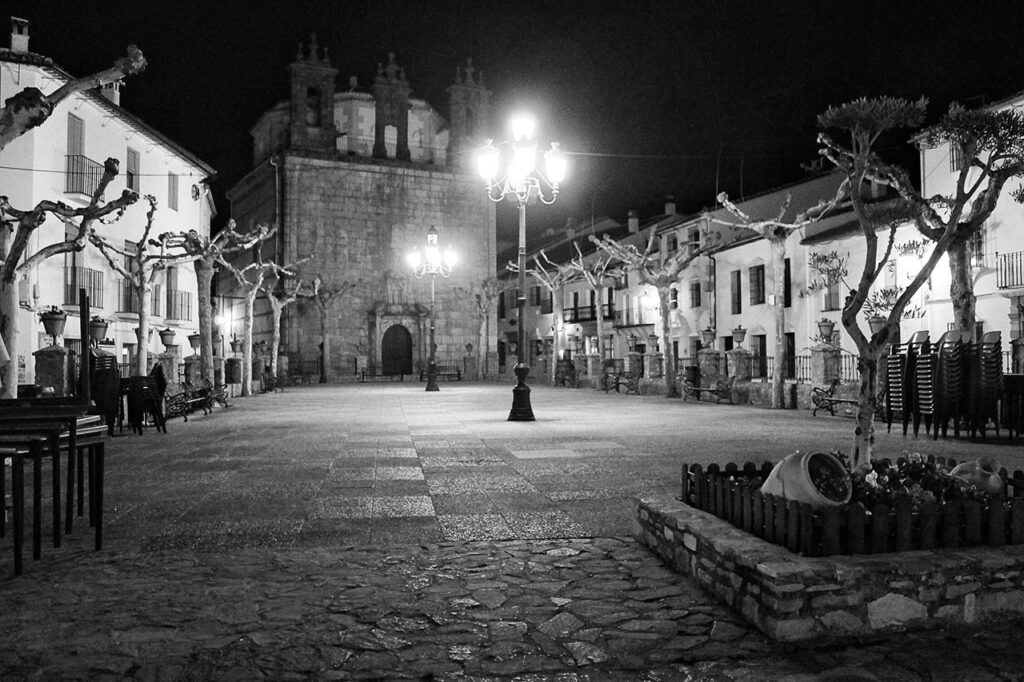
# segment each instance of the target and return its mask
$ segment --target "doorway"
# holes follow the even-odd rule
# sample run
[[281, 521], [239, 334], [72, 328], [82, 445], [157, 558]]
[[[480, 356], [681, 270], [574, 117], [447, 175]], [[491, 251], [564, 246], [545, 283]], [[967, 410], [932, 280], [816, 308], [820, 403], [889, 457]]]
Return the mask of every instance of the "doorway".
[[412, 374], [413, 362], [413, 351], [411, 335], [407, 328], [397, 323], [386, 330], [381, 341], [382, 375], [391, 375]]

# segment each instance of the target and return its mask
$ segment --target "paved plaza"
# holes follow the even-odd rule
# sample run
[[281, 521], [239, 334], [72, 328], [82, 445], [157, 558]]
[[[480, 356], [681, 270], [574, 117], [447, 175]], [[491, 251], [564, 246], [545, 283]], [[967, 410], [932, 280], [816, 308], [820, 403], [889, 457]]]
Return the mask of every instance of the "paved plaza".
[[[629, 536], [637, 497], [678, 491], [681, 462], [773, 461], [795, 450], [845, 448], [852, 440], [853, 420], [795, 412], [539, 387], [532, 389], [536, 422], [507, 422], [511, 385], [452, 383], [426, 394], [421, 383], [293, 387], [284, 392], [234, 400], [232, 408], [169, 423], [167, 434], [119, 435], [108, 444], [105, 548], [93, 553], [82, 519], [61, 550], [44, 546], [42, 561], [27, 560], [24, 576], [13, 578], [8, 537], [0, 547], [0, 679], [110, 679], [733, 680], [974, 680], [1021, 679], [1024, 625], [910, 634], [818, 648], [774, 644], [689, 581], [673, 573]], [[992, 437], [986, 443], [887, 435], [881, 426], [879, 452], [897, 456], [903, 449], [964, 459], [993, 455], [1006, 468], [1024, 468], [1024, 447]]]

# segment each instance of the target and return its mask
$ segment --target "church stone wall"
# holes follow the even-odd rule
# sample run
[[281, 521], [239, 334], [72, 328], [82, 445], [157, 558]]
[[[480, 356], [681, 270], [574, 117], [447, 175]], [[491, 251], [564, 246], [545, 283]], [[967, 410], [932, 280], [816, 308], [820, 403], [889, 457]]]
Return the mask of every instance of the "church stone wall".
[[[327, 322], [333, 365], [343, 373], [381, 362], [381, 339], [387, 328], [396, 323], [405, 326], [412, 336], [414, 371], [426, 362], [430, 276], [417, 281], [405, 259], [409, 253], [425, 245], [427, 231], [432, 225], [438, 229], [440, 246], [453, 248], [459, 257], [451, 279], [436, 278], [435, 300], [437, 361], [461, 361], [467, 343], [479, 345], [479, 326], [473, 302], [456, 297], [456, 287], [470, 288], [495, 272], [494, 212], [477, 178], [406, 164], [357, 159], [337, 160], [290, 154], [285, 156], [285, 262], [311, 255], [312, 259], [301, 267], [305, 279], [319, 274], [329, 283], [360, 281], [361, 285], [341, 298]], [[307, 360], [319, 357], [320, 321], [311, 305], [291, 308], [287, 342], [288, 350]]]

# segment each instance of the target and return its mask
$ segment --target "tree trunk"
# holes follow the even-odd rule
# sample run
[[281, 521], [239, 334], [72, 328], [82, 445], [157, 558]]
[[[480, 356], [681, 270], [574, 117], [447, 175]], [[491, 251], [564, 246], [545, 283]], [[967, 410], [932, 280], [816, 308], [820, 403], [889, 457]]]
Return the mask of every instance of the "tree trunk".
[[483, 380], [486, 376], [486, 366], [489, 350], [489, 311], [484, 311], [480, 321], [480, 333], [481, 337], [478, 346], [478, 373], [477, 380]]
[[560, 359], [560, 337], [564, 332], [564, 293], [561, 287], [557, 291], [553, 292], [553, 313], [552, 318], [554, 322], [552, 351], [551, 384], [554, 387], [556, 378], [558, 362]]
[[319, 383], [327, 383], [328, 368], [330, 365], [330, 348], [329, 339], [327, 333], [327, 311], [325, 307], [320, 310], [321, 351], [321, 362]]
[[17, 398], [18, 370], [18, 315], [20, 308], [18, 302], [17, 281], [0, 280], [0, 335], [10, 357], [10, 362], [0, 370], [3, 380], [2, 398]]
[[258, 287], [245, 292], [245, 304], [243, 326], [243, 351], [241, 393], [243, 397], [252, 395], [252, 390], [253, 334], [253, 325], [254, 305]]
[[281, 336], [281, 319], [284, 306], [277, 299], [272, 296], [268, 296], [272, 310], [272, 332], [271, 355], [271, 373], [272, 377], [276, 378], [278, 374], [278, 359]]
[[[137, 376], [146, 376], [149, 370], [148, 361], [150, 334], [150, 322], [152, 303], [151, 299], [152, 285], [148, 278], [144, 274], [140, 275], [141, 285], [137, 286], [132, 282], [132, 288], [139, 292], [138, 350], [136, 357], [136, 365], [135, 372]], [[85, 349], [83, 344], [83, 354]]]
[[201, 376], [207, 379], [212, 385], [214, 381], [214, 371], [213, 360], [214, 354], [211, 291], [212, 280], [214, 273], [213, 263], [203, 259], [199, 259], [194, 262], [195, 272], [197, 280], [197, 291], [199, 322], [199, 331], [201, 338], [201, 353], [200, 368]]
[[974, 293], [969, 250], [967, 241], [956, 239], [949, 245], [948, 258], [951, 278], [950, 295], [953, 308], [954, 327], [971, 333], [973, 338], [976, 321], [976, 298]]
[[873, 422], [877, 405], [877, 352], [861, 350], [858, 360], [858, 367], [861, 378], [854, 444], [852, 460], [852, 465], [855, 470], [869, 471], [873, 458], [874, 436]]
[[775, 238], [770, 240], [773, 275], [773, 282], [774, 302], [773, 306], [775, 329], [775, 363], [773, 368], [771, 384], [771, 405], [773, 409], [785, 409], [785, 389], [784, 376], [788, 358], [787, 347], [785, 341], [785, 316], [784, 293], [785, 282], [784, 271], [784, 243]]
[[605, 356], [604, 347], [605, 340], [604, 335], [604, 328], [603, 303], [605, 291], [605, 286], [600, 286], [597, 290], [597, 298], [595, 315], [597, 336], [598, 341], [597, 348], [600, 359], [603, 362]]
[[675, 363], [674, 354], [670, 342], [670, 287], [658, 287], [660, 312], [663, 352], [663, 371], [665, 382], [667, 398], [678, 398], [680, 395], [676, 380], [674, 369]]

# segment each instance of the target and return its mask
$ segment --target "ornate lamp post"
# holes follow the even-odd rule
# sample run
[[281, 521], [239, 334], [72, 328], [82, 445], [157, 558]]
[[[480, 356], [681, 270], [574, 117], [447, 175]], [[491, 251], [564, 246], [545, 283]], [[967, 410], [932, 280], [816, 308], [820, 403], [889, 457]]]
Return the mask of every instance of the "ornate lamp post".
[[[537, 147], [532, 140], [534, 121], [527, 116], [517, 116], [512, 119], [512, 155], [506, 165], [504, 177], [500, 175], [501, 153], [490, 140], [478, 157], [479, 172], [485, 180], [488, 197], [495, 202], [507, 199], [517, 205], [519, 216], [517, 326], [517, 352], [519, 361], [514, 370], [518, 381], [513, 390], [513, 402], [508, 421], [535, 421], [530, 400], [530, 390], [525, 381], [529, 371], [525, 319], [526, 289], [526, 206], [539, 201], [544, 204], [552, 204], [557, 198], [559, 187], [564, 178], [567, 165], [565, 156], [559, 149], [558, 143], [552, 142], [551, 147], [545, 154], [545, 173], [536, 168]], [[544, 184], [550, 189], [550, 199], [544, 195]]]
[[435, 227], [431, 227], [427, 234], [427, 245], [422, 251], [418, 249], [408, 255], [408, 263], [412, 267], [414, 276], [419, 279], [429, 274], [431, 285], [430, 291], [429, 328], [429, 354], [426, 391], [439, 392], [439, 387], [437, 383], [437, 368], [435, 360], [435, 321], [434, 314], [435, 292], [435, 281], [437, 274], [448, 279], [452, 274], [452, 269], [456, 260], [456, 255], [450, 248], [446, 248], [442, 256], [439, 250], [438, 243], [438, 233]]

